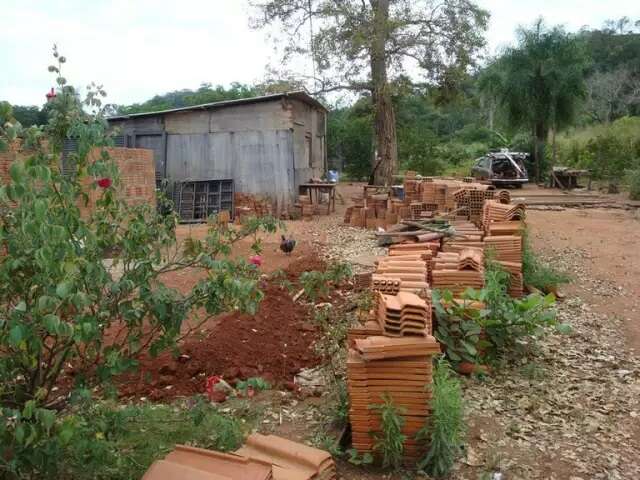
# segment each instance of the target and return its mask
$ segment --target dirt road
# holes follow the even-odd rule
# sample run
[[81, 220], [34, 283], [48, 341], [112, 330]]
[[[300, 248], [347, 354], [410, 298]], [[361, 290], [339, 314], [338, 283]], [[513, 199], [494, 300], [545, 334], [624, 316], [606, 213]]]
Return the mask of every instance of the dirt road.
[[562, 256], [562, 251], [579, 252], [581, 257], [579, 262], [575, 280], [567, 289], [568, 293], [582, 297], [598, 312], [610, 316], [618, 317], [623, 320], [625, 327], [625, 339], [628, 346], [640, 352], [640, 256], [636, 254], [640, 239], [640, 217], [637, 211], [630, 211], [610, 209], [566, 209], [562, 211], [540, 211], [530, 210], [527, 215], [527, 222], [530, 228], [535, 249], [547, 256]]

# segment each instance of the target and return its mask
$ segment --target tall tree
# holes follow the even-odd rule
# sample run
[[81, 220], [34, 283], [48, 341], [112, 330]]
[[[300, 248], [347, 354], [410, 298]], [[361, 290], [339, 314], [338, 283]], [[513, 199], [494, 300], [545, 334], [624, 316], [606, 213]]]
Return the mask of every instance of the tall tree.
[[[252, 4], [260, 11], [253, 24], [257, 28], [272, 26], [280, 27], [288, 39], [283, 52], [285, 61], [297, 55], [311, 56], [316, 74], [313, 79], [315, 94], [343, 90], [368, 93], [373, 103], [374, 109], [375, 155], [373, 155], [371, 180], [379, 184], [391, 184], [398, 162], [395, 116], [392, 101], [392, 84], [406, 72], [420, 73], [429, 81], [440, 82], [444, 73], [453, 70], [463, 71], [473, 63], [484, 42], [483, 33], [487, 25], [488, 13], [469, 0], [253, 0]], [[303, 41], [302, 33], [306, 25], [313, 26], [310, 42]]]
[[530, 29], [518, 29], [518, 46], [507, 49], [503, 55], [487, 68], [484, 79], [480, 83], [481, 88], [491, 95], [495, 95], [505, 110], [511, 126], [530, 129], [535, 139], [534, 146], [535, 174], [538, 181], [541, 177], [540, 167], [542, 162], [547, 137], [550, 131], [555, 135], [555, 131], [571, 124], [578, 110], [579, 103], [585, 94], [585, 73], [589, 62], [582, 44], [575, 36], [567, 33], [560, 27], [547, 28], [540, 18]]

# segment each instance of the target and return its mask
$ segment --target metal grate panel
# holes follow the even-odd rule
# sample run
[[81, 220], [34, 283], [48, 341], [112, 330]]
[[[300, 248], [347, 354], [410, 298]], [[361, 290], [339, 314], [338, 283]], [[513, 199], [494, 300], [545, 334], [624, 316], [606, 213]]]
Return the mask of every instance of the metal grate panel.
[[229, 179], [223, 179], [221, 180], [187, 181], [175, 183], [173, 191], [175, 209], [179, 215], [182, 222], [189, 223], [205, 222], [207, 218], [224, 210], [228, 211], [233, 218], [233, 207], [234, 187], [233, 180]]

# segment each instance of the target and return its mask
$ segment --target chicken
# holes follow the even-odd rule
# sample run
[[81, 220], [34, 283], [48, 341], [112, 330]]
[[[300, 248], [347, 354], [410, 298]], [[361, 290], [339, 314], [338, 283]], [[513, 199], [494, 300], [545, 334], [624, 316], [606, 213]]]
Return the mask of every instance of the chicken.
[[284, 235], [281, 236], [282, 240], [280, 244], [280, 249], [286, 254], [290, 254], [294, 249], [297, 241], [291, 238], [287, 240]]

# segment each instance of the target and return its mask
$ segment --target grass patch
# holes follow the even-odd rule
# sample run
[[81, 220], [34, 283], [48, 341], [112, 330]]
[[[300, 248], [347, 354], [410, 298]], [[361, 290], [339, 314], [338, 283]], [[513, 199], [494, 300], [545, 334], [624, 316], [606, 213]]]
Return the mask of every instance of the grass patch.
[[559, 272], [540, 260], [533, 250], [526, 229], [523, 235], [523, 253], [522, 266], [523, 270], [524, 284], [528, 286], [532, 286], [543, 291], [547, 291], [551, 287], [555, 287], [559, 285], [569, 283], [571, 279], [566, 273]]
[[219, 412], [216, 406], [203, 401], [187, 401], [170, 405], [141, 404], [120, 406], [111, 402], [98, 403], [87, 409], [68, 416], [77, 427], [74, 441], [70, 442], [63, 459], [60, 478], [75, 479], [101, 479], [118, 480], [139, 479], [152, 463], [172, 450], [176, 444], [184, 444], [221, 451], [234, 450], [240, 446], [248, 427], [247, 423]]

